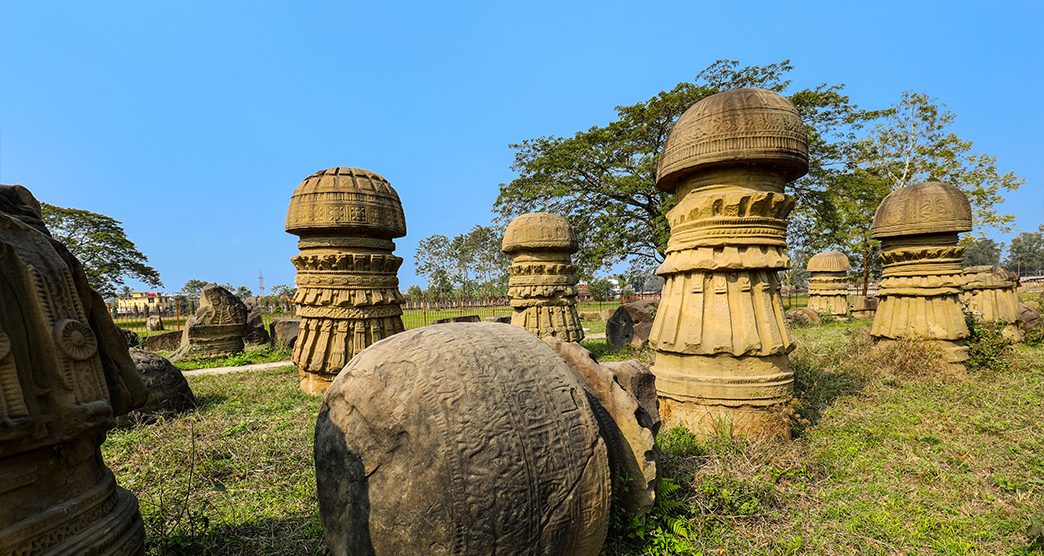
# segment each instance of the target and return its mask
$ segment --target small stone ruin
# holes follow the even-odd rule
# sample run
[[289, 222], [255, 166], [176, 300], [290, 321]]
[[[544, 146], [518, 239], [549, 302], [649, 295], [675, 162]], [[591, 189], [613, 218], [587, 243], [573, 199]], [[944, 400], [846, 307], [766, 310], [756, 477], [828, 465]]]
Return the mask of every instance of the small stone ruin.
[[872, 235], [883, 243], [881, 256], [884, 266], [877, 296], [879, 303], [870, 334], [879, 341], [892, 341], [905, 338], [930, 343], [941, 350], [944, 361], [951, 363], [963, 363], [968, 357], [968, 348], [963, 344], [969, 333], [959, 299], [964, 281], [960, 265], [964, 248], [958, 245], [958, 233], [972, 230], [971, 207], [963, 192], [952, 185], [940, 182], [927, 182], [900, 188], [888, 195], [877, 209], [873, 222]]
[[850, 267], [849, 260], [845, 254], [837, 251], [825, 251], [817, 254], [810, 258], [806, 267], [809, 274], [808, 292], [809, 298], [807, 307], [821, 315], [827, 315], [835, 317], [847, 317], [850, 313], [850, 308], [848, 300], [848, 292], [847, 273]]
[[851, 316], [858, 319], [873, 319], [877, 309], [878, 301], [876, 297], [857, 295], [852, 297], [851, 304]]
[[248, 309], [242, 301], [226, 289], [216, 284], [210, 284], [203, 288], [198, 309], [186, 322], [180, 346], [170, 358], [173, 362], [188, 359], [205, 359], [226, 357], [243, 352]]
[[64, 246], [52, 239], [43, 224], [39, 202], [22, 186], [0, 186], [0, 319], [0, 497], [0, 551], [4, 554], [86, 554], [112, 556], [144, 553], [144, 527], [135, 496], [116, 485], [112, 472], [104, 465], [99, 448], [115, 418], [144, 404], [148, 395], [128, 353], [124, 338], [114, 325], [101, 297], [91, 289], [82, 266]]
[[[377, 343], [354, 358], [328, 389], [316, 425], [315, 458], [320, 511], [331, 555], [356, 554], [531, 554], [581, 556], [599, 555], [606, 535], [615, 491], [623, 508], [641, 512], [651, 507], [656, 494], [655, 401], [653, 379], [642, 365], [599, 366], [580, 346], [545, 337], [554, 349], [521, 328], [493, 323], [452, 323], [409, 330]], [[625, 489], [613, 481], [626, 475], [633, 478]]]
[[336, 167], [317, 172], [304, 180], [293, 193], [287, 214], [286, 232], [299, 236], [300, 254], [291, 259], [297, 270], [297, 292], [294, 299], [301, 322], [292, 357], [301, 377], [301, 390], [313, 393], [322, 393], [353, 356], [375, 342], [404, 330], [397, 272], [404, 259], [394, 255], [394, 239], [406, 235], [405, 218], [399, 196], [386, 179], [375, 173], [356, 168]]
[[509, 273], [508, 292], [513, 309], [512, 324], [526, 329], [540, 337], [551, 336], [565, 341], [578, 342], [583, 339], [583, 329], [576, 307], [577, 285], [576, 270], [571, 261], [571, 255], [578, 250], [577, 241], [567, 220], [559, 215], [540, 212], [524, 214], [514, 219], [506, 228], [502, 244], [502, 251], [512, 257]]
[[610, 352], [614, 353], [628, 346], [636, 350], [647, 348], [655, 314], [658, 306], [658, 301], [642, 300], [621, 305], [606, 322], [606, 339]]
[[1017, 293], [1018, 275], [990, 265], [969, 267], [962, 269], [963, 281], [960, 301], [982, 322], [1004, 324], [1002, 334], [1010, 340], [1021, 341], [1024, 335], [1019, 326], [1020, 301]]
[[141, 378], [148, 392], [148, 400], [142, 407], [119, 418], [116, 423], [122, 427], [128, 427], [144, 422], [152, 422], [160, 418], [170, 418], [196, 407], [196, 401], [190, 387], [182, 372], [168, 360], [161, 356], [141, 349], [131, 348], [130, 355]]
[[699, 433], [712, 433], [724, 426], [740, 434], [787, 436], [790, 428], [783, 407], [792, 398], [793, 378], [788, 356], [795, 343], [786, 325], [778, 272], [791, 266], [786, 250], [787, 218], [796, 201], [784, 192], [785, 185], [805, 174], [808, 168], [807, 131], [793, 105], [777, 93], [761, 89], [737, 89], [709, 96], [690, 107], [673, 127], [662, 151], [657, 176], [657, 188], [676, 195], [677, 205], [666, 214], [671, 232], [664, 261], [656, 272], [666, 279], [649, 342], [656, 352], [654, 371], [662, 400], [672, 419]]

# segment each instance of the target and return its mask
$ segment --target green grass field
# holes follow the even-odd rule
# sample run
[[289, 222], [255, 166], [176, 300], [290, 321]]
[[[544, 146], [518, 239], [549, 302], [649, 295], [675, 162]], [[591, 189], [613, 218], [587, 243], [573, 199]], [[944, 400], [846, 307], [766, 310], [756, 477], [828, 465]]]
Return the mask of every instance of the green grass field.
[[[794, 356], [797, 402], [792, 441], [756, 441], [722, 435], [698, 439], [682, 429], [664, 429], [659, 436], [664, 480], [659, 504], [650, 516], [632, 523], [617, 519], [603, 552], [607, 555], [670, 554], [1041, 554], [1044, 541], [1028, 532], [1044, 520], [1044, 347], [1020, 346], [991, 362], [991, 368], [956, 372], [936, 366], [931, 354], [909, 345], [880, 350], [869, 341], [865, 320], [795, 329], [800, 345]], [[146, 524], [149, 554], [324, 554], [315, 492], [312, 458], [313, 427], [321, 398], [299, 392], [293, 368], [265, 372], [189, 377], [201, 407], [180, 418], [110, 433], [102, 451], [121, 484], [138, 494]], [[587, 340], [584, 345], [606, 358], [604, 340]], [[613, 355], [651, 360], [649, 352]]]

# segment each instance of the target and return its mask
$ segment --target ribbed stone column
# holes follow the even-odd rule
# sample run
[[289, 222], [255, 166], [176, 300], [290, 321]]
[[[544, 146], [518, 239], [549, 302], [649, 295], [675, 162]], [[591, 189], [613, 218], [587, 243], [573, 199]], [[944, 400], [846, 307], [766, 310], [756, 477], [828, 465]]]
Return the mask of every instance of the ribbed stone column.
[[783, 406], [791, 397], [793, 376], [787, 355], [794, 345], [784, 319], [778, 272], [790, 266], [785, 243], [786, 218], [794, 206], [794, 199], [784, 194], [784, 185], [807, 172], [807, 133], [798, 113], [788, 101], [774, 92], [758, 89], [738, 89], [711, 96], [693, 105], [680, 119], [668, 137], [659, 166], [657, 184], [660, 189], [677, 194], [678, 204], [667, 215], [671, 231], [666, 257], [658, 272], [666, 281], [649, 341], [657, 353], [653, 370], [666, 413], [672, 421], [683, 423], [696, 432], [712, 432], [723, 425], [745, 434], [788, 435], [788, 425]]
[[303, 181], [292, 196], [288, 212], [286, 231], [299, 236], [300, 254], [291, 259], [297, 270], [297, 293], [294, 299], [301, 321], [292, 359], [298, 367], [303, 391], [322, 393], [353, 356], [375, 342], [404, 330], [397, 273], [403, 259], [394, 255], [394, 239], [406, 235], [402, 205], [396, 192], [383, 177], [363, 169], [336, 167], [313, 174]]
[[847, 273], [850, 267], [849, 260], [845, 254], [837, 251], [820, 252], [809, 259], [806, 268], [810, 275], [808, 289], [809, 298], [808, 308], [820, 314], [841, 317], [848, 317], [849, 311]]
[[951, 363], [961, 363], [968, 358], [968, 350], [963, 343], [969, 334], [959, 299], [963, 282], [960, 264], [964, 248], [958, 245], [958, 233], [972, 230], [971, 209], [966, 196], [956, 187], [942, 182], [927, 182], [901, 188], [888, 195], [877, 209], [873, 223], [873, 238], [881, 240], [884, 268], [877, 295], [880, 300], [870, 334], [879, 341], [910, 339], [932, 343], [941, 349], [945, 360]]
[[960, 300], [981, 322], [992, 323], [1004, 323], [1003, 334], [1012, 340], [1021, 341], [1024, 336], [1023, 331], [1018, 327], [1020, 304], [1017, 292], [1018, 276], [1014, 273], [993, 266], [986, 265], [969, 267], [962, 269], [963, 282]]
[[559, 215], [540, 212], [524, 214], [514, 219], [505, 231], [501, 250], [513, 258], [509, 270], [509, 298], [513, 308], [512, 325], [522, 327], [540, 337], [551, 336], [567, 342], [578, 342], [583, 339], [583, 330], [576, 308], [577, 284], [576, 271], [570, 256], [578, 250], [577, 241], [567, 220]]

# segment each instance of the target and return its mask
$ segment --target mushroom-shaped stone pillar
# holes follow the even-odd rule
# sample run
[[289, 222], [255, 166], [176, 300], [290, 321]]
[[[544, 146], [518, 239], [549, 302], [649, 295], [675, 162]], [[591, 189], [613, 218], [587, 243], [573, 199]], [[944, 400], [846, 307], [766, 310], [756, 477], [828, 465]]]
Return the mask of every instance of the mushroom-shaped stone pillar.
[[794, 106], [775, 92], [759, 89], [737, 89], [707, 97], [689, 108], [675, 125], [666, 142], [657, 175], [657, 187], [676, 194], [678, 203], [667, 215], [671, 230], [665, 261], [657, 272], [666, 279], [649, 342], [657, 353], [653, 370], [666, 414], [697, 432], [712, 432], [724, 421], [739, 433], [787, 436], [788, 424], [781, 406], [791, 399], [793, 383], [788, 354], [795, 345], [786, 325], [777, 272], [790, 266], [785, 239], [787, 219], [795, 201], [783, 193], [785, 184], [807, 173], [807, 132]]
[[404, 330], [397, 272], [403, 260], [393, 254], [394, 238], [403, 237], [406, 231], [403, 209], [397, 193], [382, 176], [366, 170], [344, 167], [335, 167], [312, 174], [298, 186], [290, 200], [285, 231], [299, 236], [300, 254], [291, 259], [297, 270], [297, 293], [294, 299], [301, 322], [292, 358], [299, 370], [302, 390], [314, 393], [322, 393], [353, 356], [375, 342]]
[[850, 267], [849, 260], [845, 254], [837, 251], [825, 251], [817, 254], [810, 258], [806, 268], [809, 274], [808, 294], [809, 294], [808, 308], [821, 314], [844, 317], [849, 315], [850, 310], [847, 294], [847, 272]]
[[968, 358], [968, 349], [962, 344], [969, 334], [959, 299], [963, 282], [960, 264], [964, 248], [958, 245], [958, 233], [972, 230], [970, 205], [963, 192], [948, 183], [926, 182], [897, 189], [884, 199], [875, 214], [872, 231], [873, 237], [882, 241], [881, 257], [884, 267], [877, 296], [880, 301], [871, 330], [871, 335], [880, 341], [907, 339], [930, 342], [941, 348], [946, 362], [961, 363]]
[[540, 337], [551, 336], [567, 342], [578, 342], [583, 339], [583, 330], [576, 308], [577, 280], [570, 256], [578, 250], [576, 239], [568, 222], [564, 217], [549, 213], [526, 213], [514, 219], [505, 231], [501, 250], [513, 258], [509, 270], [509, 298], [514, 311], [511, 323], [526, 329]]

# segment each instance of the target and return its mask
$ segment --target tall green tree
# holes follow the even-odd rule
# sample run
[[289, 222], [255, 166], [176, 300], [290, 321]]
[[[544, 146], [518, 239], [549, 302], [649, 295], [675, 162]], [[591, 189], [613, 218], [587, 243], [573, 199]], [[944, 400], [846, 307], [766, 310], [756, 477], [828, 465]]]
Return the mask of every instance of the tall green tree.
[[43, 219], [53, 237], [67, 247], [83, 266], [90, 285], [104, 297], [114, 297], [128, 279], [135, 279], [153, 287], [163, 287], [159, 272], [148, 264], [148, 259], [127, 236], [121, 222], [109, 216], [80, 209], [62, 207], [41, 202]]
[[1007, 270], [1025, 275], [1044, 272], [1044, 225], [1040, 231], [1034, 232], [1024, 232], [1012, 239], [1009, 245], [1008, 252], [1004, 265]]
[[674, 205], [674, 197], [654, 187], [658, 156], [672, 126], [686, 109], [701, 99], [724, 90], [742, 87], [759, 87], [787, 94], [809, 127], [810, 175], [792, 185], [792, 192], [798, 199], [797, 221], [805, 224], [794, 229], [809, 244], [825, 232], [813, 222], [829, 222], [831, 209], [824, 192], [828, 176], [841, 170], [855, 137], [855, 127], [872, 114], [859, 110], [843, 92], [843, 84], [824, 84], [792, 91], [788, 75], [794, 68], [788, 60], [761, 66], [742, 66], [735, 60], [719, 60], [700, 72], [693, 81], [680, 83], [669, 91], [663, 91], [643, 102], [616, 107], [617, 119], [603, 126], [594, 126], [571, 137], [537, 137], [510, 146], [516, 151], [513, 167], [519, 177], [503, 185], [494, 206], [501, 222], [531, 210], [544, 210], [568, 217], [580, 240], [580, 251], [575, 259], [583, 278], [623, 260], [649, 266], [662, 262], [670, 229], [663, 215]]
[[870, 279], [880, 274], [879, 243], [871, 238], [873, 218], [877, 208], [888, 194], [898, 188], [930, 180], [945, 181], [961, 188], [967, 196], [972, 206], [976, 229], [982, 234], [986, 227], [1008, 232], [1014, 216], [1000, 213], [998, 204], [1003, 200], [1003, 192], [1017, 189], [1024, 181], [1010, 172], [1001, 174], [996, 165], [996, 157], [972, 151], [972, 141], [960, 137], [951, 129], [956, 116], [936, 100], [923, 93], [906, 91], [893, 106], [879, 112], [873, 126], [848, 151], [846, 168], [832, 177], [828, 200], [834, 211], [835, 219], [822, 228], [829, 230], [827, 238], [848, 254], [854, 270], [861, 275], [864, 296]]
[[952, 128], [957, 116], [946, 109], [944, 104], [924, 93], [905, 90], [897, 103], [884, 112], [884, 116], [857, 145], [852, 165], [877, 179], [886, 181], [892, 190], [930, 180], [944, 181], [960, 188], [967, 196], [972, 207], [976, 231], [981, 233], [990, 228], [1005, 232], [1010, 231], [1015, 216], [999, 212], [998, 204], [1003, 201], [1003, 192], [1016, 190], [1025, 181], [1011, 172], [1000, 173], [995, 156], [973, 151], [973, 142], [959, 136]]
[[962, 265], [967, 267], [968, 266], [991, 265], [995, 266], [1000, 264], [1000, 258], [1003, 245], [990, 238], [970, 237], [963, 242], [965, 249], [963, 256]]
[[450, 246], [450, 240], [445, 235], [437, 234], [422, 239], [416, 248], [414, 260], [417, 273], [427, 278], [429, 293], [437, 295], [445, 295], [453, 291], [452, 277], [455, 272], [455, 267]]
[[204, 287], [211, 283], [210, 282], [198, 279], [188, 279], [181, 289], [181, 292], [187, 295], [198, 297], [201, 293]]

